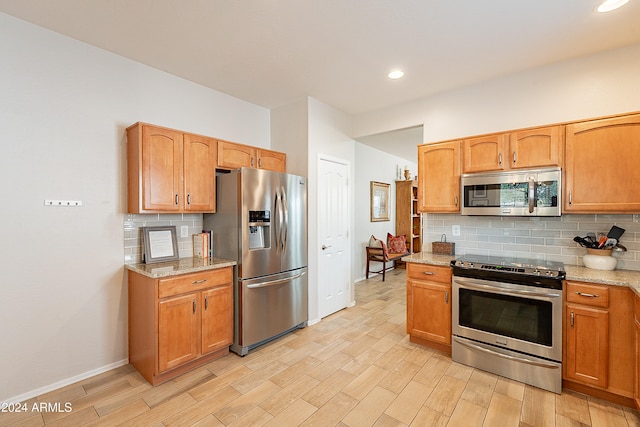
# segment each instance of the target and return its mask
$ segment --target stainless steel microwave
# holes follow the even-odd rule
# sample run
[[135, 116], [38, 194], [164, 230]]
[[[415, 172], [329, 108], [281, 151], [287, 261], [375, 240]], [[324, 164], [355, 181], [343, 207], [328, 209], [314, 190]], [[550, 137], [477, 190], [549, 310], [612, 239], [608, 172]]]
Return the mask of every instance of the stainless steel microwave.
[[461, 215], [519, 216], [561, 216], [561, 168], [546, 168], [544, 169], [536, 169], [512, 171], [463, 174], [461, 178]]

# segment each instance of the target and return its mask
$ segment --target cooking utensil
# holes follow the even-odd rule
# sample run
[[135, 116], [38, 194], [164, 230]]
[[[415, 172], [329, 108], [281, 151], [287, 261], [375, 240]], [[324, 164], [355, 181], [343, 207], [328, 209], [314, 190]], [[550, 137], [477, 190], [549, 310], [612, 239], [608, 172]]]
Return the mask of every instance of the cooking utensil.
[[610, 230], [607, 235], [608, 238], [613, 238], [619, 241], [621, 236], [624, 234], [625, 230], [621, 228], [614, 225]]
[[617, 239], [611, 238], [607, 238], [607, 239], [604, 246], [605, 249], [613, 248], [617, 243], [618, 242]]
[[598, 245], [597, 248], [603, 248], [607, 240], [607, 237], [605, 236], [601, 236], [598, 241]]
[[618, 243], [614, 247], [614, 251], [618, 251], [625, 252], [627, 251], [627, 248], [625, 246]]
[[573, 240], [583, 247], [590, 247], [591, 244], [592, 243], [587, 240], [586, 239], [579, 236], [575, 236]]

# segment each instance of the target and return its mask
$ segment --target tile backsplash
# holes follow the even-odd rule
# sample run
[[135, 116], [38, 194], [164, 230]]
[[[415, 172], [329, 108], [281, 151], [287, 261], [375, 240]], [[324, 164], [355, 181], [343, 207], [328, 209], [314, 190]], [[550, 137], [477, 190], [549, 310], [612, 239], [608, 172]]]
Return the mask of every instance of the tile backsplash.
[[[175, 225], [177, 230], [178, 249], [179, 257], [182, 258], [193, 257], [193, 250], [192, 235], [201, 232], [203, 227], [203, 214], [126, 214], [124, 218], [124, 243], [125, 263], [129, 264], [142, 262], [142, 234], [141, 227], [148, 226], [158, 226]], [[188, 237], [184, 238], [180, 237], [180, 230], [181, 226], [188, 226]]]
[[[572, 265], [582, 265], [582, 255], [586, 254], [586, 250], [573, 241], [574, 236], [586, 236], [587, 232], [607, 233], [614, 224], [626, 230], [619, 242], [627, 248], [627, 252], [614, 252], [614, 256], [618, 259], [617, 269], [640, 270], [640, 214], [618, 215], [595, 214], [589, 215], [564, 215], [560, 217], [500, 217], [466, 216], [447, 214], [422, 214], [423, 238], [423, 250], [431, 252], [431, 242], [440, 241], [444, 233], [448, 242], [455, 242], [455, 255], [475, 254], [540, 259], [561, 262]], [[452, 236], [452, 225], [460, 225], [460, 236]]]

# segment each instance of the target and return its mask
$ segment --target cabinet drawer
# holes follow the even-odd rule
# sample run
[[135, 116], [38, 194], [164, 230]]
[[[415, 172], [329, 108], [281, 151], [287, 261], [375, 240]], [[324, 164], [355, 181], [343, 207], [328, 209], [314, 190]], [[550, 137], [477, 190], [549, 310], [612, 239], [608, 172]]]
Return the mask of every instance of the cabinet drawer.
[[159, 280], [158, 298], [161, 298], [204, 289], [231, 283], [233, 282], [233, 275], [231, 266], [225, 268], [196, 273], [181, 275], [170, 278]]
[[451, 284], [451, 279], [452, 273], [450, 267], [436, 266], [428, 264], [414, 263], [407, 263], [407, 277], [412, 279], [425, 280], [443, 283]]
[[602, 285], [597, 285], [582, 283], [570, 282], [566, 282], [566, 298], [567, 302], [576, 303], [595, 307], [608, 308], [609, 304], [609, 287]]

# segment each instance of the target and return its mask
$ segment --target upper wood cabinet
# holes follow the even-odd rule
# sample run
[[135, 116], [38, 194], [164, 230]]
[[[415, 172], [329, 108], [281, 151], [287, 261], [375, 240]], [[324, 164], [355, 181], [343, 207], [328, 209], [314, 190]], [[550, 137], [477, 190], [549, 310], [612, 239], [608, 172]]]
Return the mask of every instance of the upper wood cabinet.
[[434, 144], [418, 145], [418, 212], [447, 213], [460, 212], [460, 141], [451, 141]]
[[640, 114], [582, 122], [566, 125], [564, 195], [563, 212], [572, 213], [611, 213], [640, 212], [640, 169], [639, 165], [640, 155]]
[[508, 146], [508, 134], [496, 134], [479, 137], [464, 140], [462, 144], [463, 160], [463, 173], [469, 173], [487, 171], [495, 171], [508, 169], [508, 160], [505, 161], [505, 156]]
[[127, 129], [128, 210], [129, 213], [174, 212], [215, 212], [215, 169], [216, 143], [214, 139], [138, 122]]
[[470, 173], [488, 171], [498, 171], [512, 169], [558, 166], [562, 166], [562, 158], [563, 126], [559, 125], [490, 135], [463, 140], [463, 173]]
[[278, 152], [231, 142], [218, 140], [218, 159], [217, 167], [221, 169], [236, 169], [242, 167], [248, 167], [264, 169], [282, 172], [286, 172], [286, 154]]

